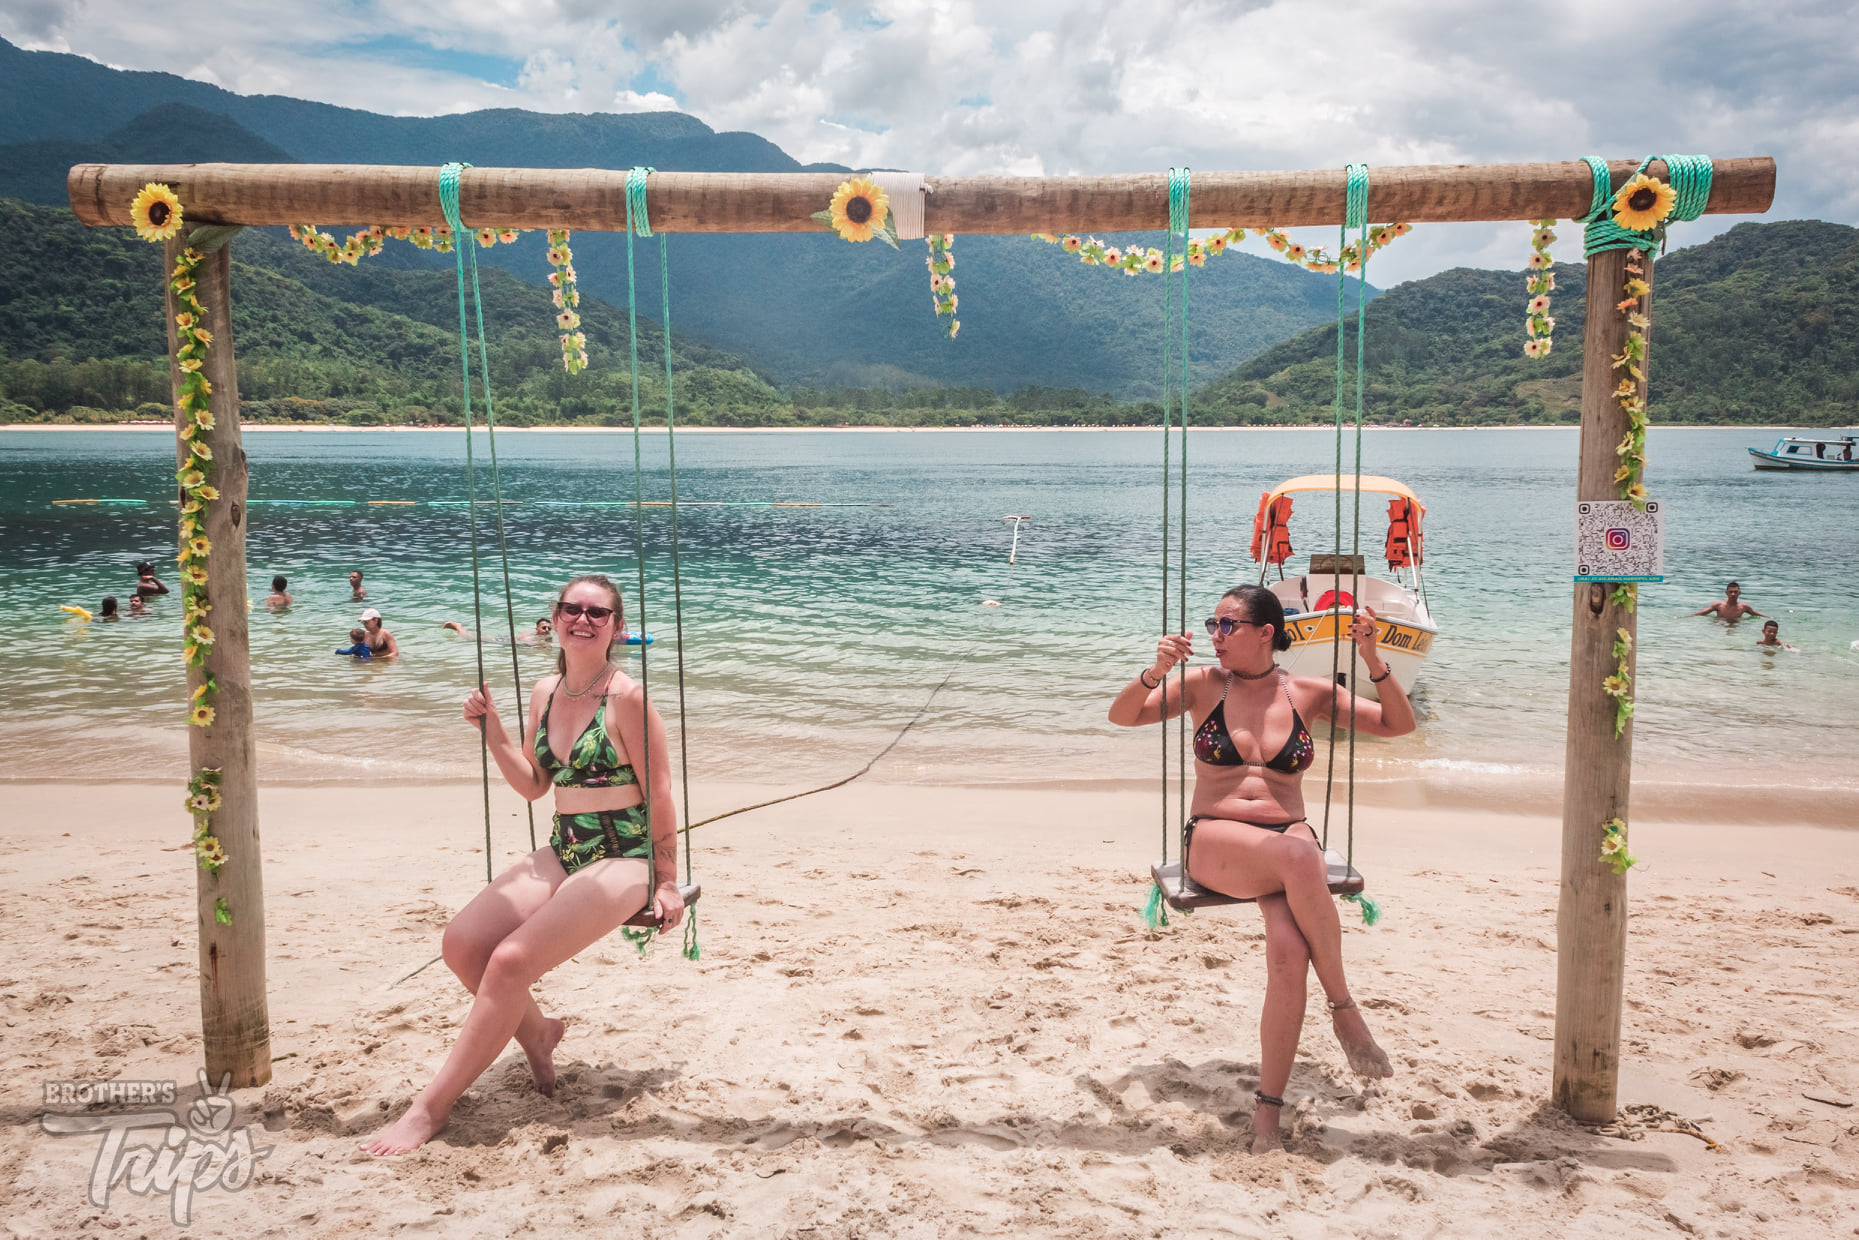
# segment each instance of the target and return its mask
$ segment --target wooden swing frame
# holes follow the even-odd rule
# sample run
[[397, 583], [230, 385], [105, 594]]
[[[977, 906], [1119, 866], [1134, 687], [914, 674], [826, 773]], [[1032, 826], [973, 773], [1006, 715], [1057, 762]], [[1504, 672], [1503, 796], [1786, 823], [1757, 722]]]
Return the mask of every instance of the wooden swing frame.
[[[270, 1080], [270, 1055], [245, 582], [246, 461], [241, 447], [230, 297], [230, 244], [206, 254], [196, 276], [214, 342], [205, 364], [215, 425], [202, 435], [213, 452], [222, 500], [207, 507], [209, 592], [219, 633], [203, 667], [189, 670], [190, 691], [212, 676], [219, 686], [216, 722], [188, 729], [191, 767], [220, 769], [222, 804], [213, 819], [228, 860], [217, 872], [198, 869], [202, 1017], [207, 1071], [247, 1088]], [[1579, 1120], [1606, 1122], [1616, 1115], [1625, 952], [1626, 880], [1600, 861], [1606, 819], [1628, 817], [1632, 724], [1616, 739], [1614, 701], [1600, 686], [1613, 669], [1616, 632], [1636, 633], [1635, 616], [1614, 602], [1604, 583], [1575, 583], [1565, 764], [1553, 1102]], [[146, 182], [164, 183], [178, 193], [188, 225], [440, 225], [438, 167], [266, 164], [86, 165], [71, 168], [67, 186], [74, 215], [87, 225], [129, 225], [131, 200]], [[931, 233], [1000, 234], [1070, 231], [1160, 231], [1168, 220], [1168, 178], [1162, 174], [1064, 178], [926, 177], [924, 223]], [[1369, 219], [1409, 223], [1573, 219], [1588, 213], [1594, 186], [1587, 163], [1567, 162], [1370, 168]], [[647, 180], [646, 199], [654, 230], [679, 233], [806, 233], [842, 178], [834, 173], [753, 174], [657, 172]], [[621, 231], [626, 227], [626, 171], [472, 168], [461, 177], [460, 212], [468, 227]], [[1609, 359], [1623, 347], [1628, 324], [1613, 309], [1628, 255], [1614, 250], [1588, 258], [1577, 500], [1615, 499], [1615, 445], [1628, 430]], [[1333, 170], [1196, 173], [1193, 180], [1194, 221], [1209, 228], [1338, 225], [1345, 214], [1346, 174]], [[1770, 209], [1777, 175], [1772, 158], [1716, 159], [1705, 214], [1758, 214]], [[180, 383], [172, 293], [167, 309], [171, 375]], [[1615, 183], [1640, 167], [1635, 160], [1607, 164]], [[213, 915], [222, 898], [240, 911], [229, 926]], [[169, 240], [167, 272], [186, 243]], [[1654, 159], [1645, 171], [1669, 180], [1664, 162]]]

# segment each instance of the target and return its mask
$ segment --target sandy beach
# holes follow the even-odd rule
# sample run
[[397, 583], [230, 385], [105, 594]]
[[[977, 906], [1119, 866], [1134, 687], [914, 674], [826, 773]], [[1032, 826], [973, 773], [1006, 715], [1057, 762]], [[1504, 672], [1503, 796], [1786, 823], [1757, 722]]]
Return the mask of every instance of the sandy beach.
[[[263, 797], [274, 1081], [234, 1097], [265, 1157], [248, 1186], [195, 1197], [190, 1232], [202, 1236], [615, 1234], [674, 1236], [1838, 1236], [1859, 1230], [1859, 1035], [1846, 992], [1859, 925], [1859, 833], [1802, 825], [1647, 820], [1636, 829], [1622, 1099], [1647, 1130], [1693, 1120], [1721, 1149], [1678, 1131], [1590, 1131], [1549, 1109], [1558, 822], [1476, 809], [1367, 808], [1356, 855], [1386, 913], [1372, 929], [1345, 916], [1353, 985], [1398, 1074], [1368, 1089], [1349, 1076], [1322, 1017], [1311, 1013], [1290, 1090], [1295, 1135], [1285, 1153], [1248, 1155], [1264, 962], [1255, 911], [1205, 911], [1149, 934], [1136, 915], [1158, 829], [1153, 791], [999, 790], [870, 784], [727, 820], [699, 831], [703, 958], [693, 965], [664, 943], [642, 960], [616, 939], [587, 952], [538, 985], [542, 1008], [568, 1021], [555, 1098], [536, 1096], [514, 1046], [461, 1102], [448, 1132], [408, 1158], [377, 1162], [356, 1151], [428, 1079], [466, 1010], [467, 994], [440, 964], [395, 982], [436, 953], [440, 927], [483, 879], [477, 788], [266, 787]], [[168, 1198], [116, 1189], [103, 1209], [85, 1199], [99, 1139], [42, 1132], [47, 1080], [178, 1080], [178, 1110], [194, 1099], [199, 1048], [193, 877], [177, 787], [12, 786], [1, 924], [7, 1233], [15, 1236], [172, 1234]], [[709, 784], [695, 790], [697, 816], [739, 805], [773, 789]], [[493, 808], [505, 858], [523, 841], [519, 802], [500, 792]]]

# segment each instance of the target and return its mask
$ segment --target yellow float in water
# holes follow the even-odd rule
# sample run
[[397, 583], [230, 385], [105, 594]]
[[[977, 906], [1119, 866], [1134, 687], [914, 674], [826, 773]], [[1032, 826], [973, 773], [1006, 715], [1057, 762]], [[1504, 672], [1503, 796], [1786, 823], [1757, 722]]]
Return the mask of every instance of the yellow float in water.
[[92, 613], [81, 607], [73, 605], [61, 605], [60, 610], [74, 614], [85, 620], [90, 620], [93, 618]]

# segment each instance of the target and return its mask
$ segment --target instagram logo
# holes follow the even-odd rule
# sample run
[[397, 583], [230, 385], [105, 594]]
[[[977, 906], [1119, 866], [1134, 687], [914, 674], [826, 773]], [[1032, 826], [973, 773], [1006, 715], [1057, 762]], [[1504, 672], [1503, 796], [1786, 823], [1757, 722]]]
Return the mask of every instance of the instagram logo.
[[1605, 530], [1605, 545], [1607, 550], [1615, 552], [1630, 550], [1632, 545], [1631, 533], [1629, 529], [1620, 527], [1610, 527]]

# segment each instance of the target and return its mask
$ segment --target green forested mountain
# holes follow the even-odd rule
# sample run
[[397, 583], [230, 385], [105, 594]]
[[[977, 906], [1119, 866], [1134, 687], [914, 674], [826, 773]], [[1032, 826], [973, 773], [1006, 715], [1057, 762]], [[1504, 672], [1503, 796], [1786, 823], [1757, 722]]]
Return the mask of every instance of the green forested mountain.
[[[1859, 229], [1813, 221], [1742, 224], [1702, 245], [1673, 252], [1655, 263], [1650, 377], [1654, 418], [1660, 422], [1846, 425], [1859, 420]], [[1585, 267], [1568, 263], [1557, 267], [1555, 348], [1546, 360], [1524, 358], [1524, 275], [1459, 268], [1391, 289], [1367, 309], [1367, 418], [1421, 424], [1482, 424], [1578, 420]], [[1256, 357], [1205, 389], [1196, 400], [1196, 416], [1266, 422], [1299, 422], [1330, 418], [1334, 389], [1335, 329], [1330, 325], [1301, 334]], [[1347, 356], [1354, 361], [1353, 319], [1344, 332]]]
[[[1653, 383], [1654, 418], [1667, 422], [1772, 422], [1836, 425], [1859, 421], [1859, 229], [1811, 222], [1742, 225], [1707, 244], [1673, 253], [1655, 264]], [[331, 265], [273, 230], [252, 229], [234, 240], [235, 339], [247, 417], [257, 421], [446, 422], [457, 418], [456, 292], [453, 273], [366, 261], [358, 268]], [[160, 251], [122, 230], [85, 230], [64, 210], [0, 200], [0, 221], [12, 243], [0, 253], [0, 420], [117, 420], [146, 404], [143, 416], [166, 417], [167, 377], [161, 332]], [[1579, 402], [1584, 267], [1558, 267], [1556, 350], [1541, 362], [1522, 357], [1522, 274], [1458, 269], [1398, 287], [1370, 304], [1366, 417], [1374, 421], [1458, 425], [1575, 420]], [[674, 335], [672, 355], [682, 419], [696, 425], [973, 424], [1150, 424], [1160, 419], [1153, 402], [1122, 402], [1076, 385], [1029, 385], [1004, 397], [989, 386], [801, 385], [778, 388], [735, 355]], [[625, 315], [597, 297], [582, 302], [593, 367], [578, 377], [562, 373], [547, 292], [490, 268], [483, 287], [500, 419], [511, 424], [626, 422], [631, 408]], [[1336, 336], [1328, 327], [1296, 335], [1195, 394], [1191, 413], [1198, 424], [1302, 423], [1331, 417]], [[661, 337], [649, 314], [642, 323], [642, 405], [649, 420], [663, 408]], [[1353, 321], [1344, 343], [1353, 358]]]
[[[670, 238], [674, 326], [681, 334], [737, 355], [779, 384], [902, 387], [948, 385], [1010, 391], [1029, 384], [1080, 388], [1126, 400], [1153, 396], [1159, 374], [1160, 282], [1088, 268], [1025, 236], [959, 238], [956, 247], [963, 331], [955, 342], [943, 338], [932, 312], [922, 243], [849, 245], [825, 233], [752, 236], [680, 235]], [[244, 96], [168, 74], [117, 70], [72, 55], [25, 51], [0, 39], [0, 195], [48, 205], [65, 204], [64, 171], [75, 162], [318, 162], [438, 165], [452, 159], [488, 166], [625, 168], [636, 164], [683, 171], [845, 171], [831, 165], [803, 165], [757, 134], [721, 133], [682, 113], [561, 115], [502, 109], [435, 117], [392, 117], [279, 96]], [[1194, 374], [1206, 381], [1297, 331], [1327, 319], [1334, 293], [1327, 280], [1283, 263], [1233, 253], [1196, 274]], [[577, 264], [585, 292], [619, 302], [626, 286], [623, 237], [590, 233], [575, 237]], [[482, 260], [537, 285], [547, 273], [539, 238], [485, 252]], [[436, 270], [450, 265], [400, 246], [370, 264]], [[324, 225], [402, 221], [320, 221]]]

